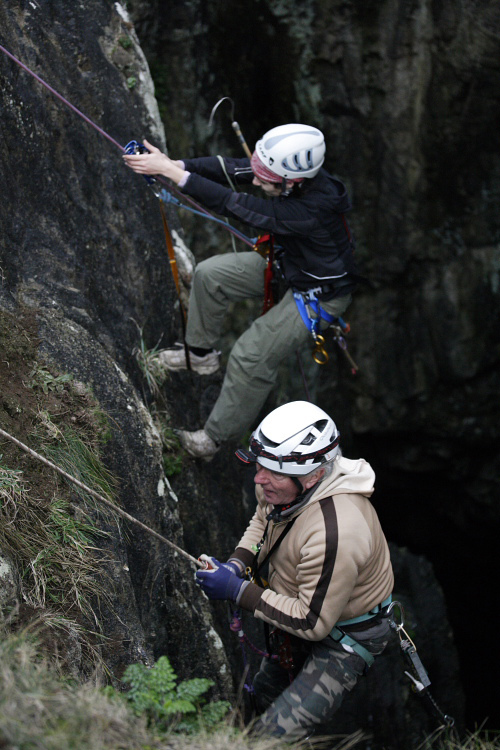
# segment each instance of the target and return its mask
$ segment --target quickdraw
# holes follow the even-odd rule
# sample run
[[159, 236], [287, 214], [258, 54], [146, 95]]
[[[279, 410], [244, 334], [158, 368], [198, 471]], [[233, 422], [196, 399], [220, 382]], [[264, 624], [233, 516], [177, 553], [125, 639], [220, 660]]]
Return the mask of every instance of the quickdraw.
[[[325, 347], [325, 337], [319, 332], [321, 320], [325, 320], [333, 330], [333, 339], [341, 349], [351, 366], [352, 375], [357, 373], [358, 367], [347, 350], [347, 344], [343, 334], [349, 333], [351, 327], [339, 316], [334, 316], [326, 312], [321, 306], [317, 295], [321, 292], [321, 287], [302, 292], [294, 289], [294, 297], [299, 312], [304, 323], [313, 336], [315, 345], [312, 354], [313, 359], [318, 365], [326, 364], [329, 360], [329, 355]], [[315, 316], [310, 314], [311, 309]]]
[[416, 646], [404, 628], [404, 609], [400, 602], [394, 600], [387, 609], [390, 615], [396, 608], [399, 613], [398, 621], [397, 623], [393, 615], [390, 620], [391, 627], [397, 632], [401, 649], [405, 660], [411, 671], [405, 670], [405, 674], [411, 681], [413, 690], [424, 700], [426, 706], [431, 714], [442, 722], [445, 727], [450, 728], [454, 726], [455, 722], [454, 718], [442, 711], [430, 693], [428, 689], [431, 684], [431, 681], [417, 652]]
[[351, 372], [354, 376], [358, 371], [358, 366], [350, 354], [347, 349], [347, 343], [343, 335], [345, 333], [349, 333], [350, 329], [350, 324], [344, 324], [346, 328], [342, 328], [340, 324], [331, 326], [333, 333], [333, 339], [337, 344], [342, 351], [344, 355], [349, 363], [351, 367]]

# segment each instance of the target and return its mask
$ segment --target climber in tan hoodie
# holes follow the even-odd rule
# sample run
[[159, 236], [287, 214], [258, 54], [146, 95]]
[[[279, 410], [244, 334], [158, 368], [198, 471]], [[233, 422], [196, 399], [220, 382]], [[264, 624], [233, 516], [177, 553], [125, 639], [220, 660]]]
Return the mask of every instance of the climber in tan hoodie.
[[255, 463], [257, 509], [233, 555], [224, 565], [204, 555], [212, 569], [197, 572], [197, 580], [210, 599], [230, 599], [265, 622], [272, 657], [264, 659], [253, 683], [259, 715], [253, 730], [295, 740], [309, 735], [328, 720], [339, 707], [346, 690], [350, 690], [387, 644], [390, 630], [388, 614], [394, 579], [387, 544], [370, 498], [374, 489], [374, 471], [364, 459], [351, 460], [340, 456], [338, 431], [331, 417], [310, 402], [292, 402], [272, 411], [251, 436], [249, 451], [239, 450], [236, 455], [246, 463]]

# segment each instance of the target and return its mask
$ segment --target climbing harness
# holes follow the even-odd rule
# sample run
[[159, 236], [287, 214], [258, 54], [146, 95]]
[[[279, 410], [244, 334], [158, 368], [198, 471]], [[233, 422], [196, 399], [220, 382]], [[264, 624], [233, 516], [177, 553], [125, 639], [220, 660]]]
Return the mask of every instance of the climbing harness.
[[254, 250], [260, 254], [267, 262], [264, 277], [264, 301], [261, 315], [263, 315], [276, 304], [278, 295], [277, 285], [274, 271], [275, 253], [275, 247], [274, 236], [271, 234], [265, 234], [257, 238], [254, 245]]
[[[344, 627], [357, 624], [371, 620], [391, 605], [392, 601], [392, 595], [389, 595], [384, 601], [374, 607], [368, 612], [362, 615], [346, 620], [340, 621], [336, 623], [336, 627]], [[387, 609], [387, 614], [389, 613], [389, 609]]]
[[366, 662], [366, 669], [372, 665], [374, 661], [374, 656], [358, 641], [350, 636], [343, 628], [364, 622], [367, 622], [375, 617], [392, 603], [392, 594], [389, 597], [366, 613], [357, 617], [337, 622], [329, 635], [337, 643], [341, 645], [347, 651], [356, 653]]
[[335, 316], [328, 313], [321, 307], [318, 296], [322, 291], [321, 286], [305, 291], [294, 290], [293, 295], [299, 312], [304, 323], [313, 337], [315, 345], [312, 355], [314, 361], [318, 364], [326, 364], [330, 358], [325, 348], [325, 338], [320, 332], [320, 325], [322, 318], [333, 328], [334, 340], [339, 346], [351, 365], [352, 374], [357, 373], [358, 367], [348, 352], [344, 335], [350, 332], [350, 326], [339, 316]]
[[161, 535], [116, 505], [107, 498], [86, 485], [63, 469], [29, 447], [11, 435], [0, 428], [0, 436], [4, 437], [12, 442], [25, 452], [34, 458], [55, 471], [102, 503], [113, 510], [113, 512], [130, 522], [138, 526], [149, 534], [168, 546], [194, 564], [199, 568], [205, 569], [207, 565], [202, 561], [198, 560], [167, 538]]
[[423, 701], [427, 709], [433, 717], [438, 719], [446, 728], [452, 728], [455, 723], [454, 718], [442, 711], [430, 693], [428, 688], [432, 684], [417, 652], [416, 646], [404, 628], [404, 610], [402, 604], [397, 601], [393, 601], [388, 608], [388, 613], [391, 614], [397, 609], [399, 613], [397, 623], [394, 614], [390, 620], [391, 627], [397, 632], [403, 656], [411, 671], [405, 670], [406, 676], [410, 679], [413, 689]]
[[374, 656], [365, 648], [361, 644], [346, 633], [339, 627], [335, 626], [332, 630], [329, 635], [335, 642], [343, 647], [347, 651], [352, 653], [354, 652], [364, 660], [366, 664], [365, 670], [372, 665], [374, 661]]

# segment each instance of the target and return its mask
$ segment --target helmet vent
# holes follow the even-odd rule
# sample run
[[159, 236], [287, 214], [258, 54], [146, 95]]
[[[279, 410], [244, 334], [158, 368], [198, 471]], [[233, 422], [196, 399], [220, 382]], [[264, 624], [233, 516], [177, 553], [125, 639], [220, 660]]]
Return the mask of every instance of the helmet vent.
[[264, 435], [262, 431], [259, 431], [259, 440], [262, 444], [263, 445], [274, 448], [278, 446], [280, 444], [272, 441]]
[[310, 445], [314, 442], [315, 438], [316, 437], [312, 434], [314, 433], [309, 433], [304, 439], [303, 441], [302, 439], [301, 445]]

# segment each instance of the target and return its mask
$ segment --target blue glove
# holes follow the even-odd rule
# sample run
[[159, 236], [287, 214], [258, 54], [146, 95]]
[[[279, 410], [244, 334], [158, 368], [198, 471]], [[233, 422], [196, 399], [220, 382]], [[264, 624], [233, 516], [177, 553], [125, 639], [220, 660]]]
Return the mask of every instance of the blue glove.
[[245, 569], [242, 569], [236, 562], [230, 561], [226, 561], [228, 562], [222, 563], [223, 567], [225, 567], [233, 571], [240, 578], [244, 578], [245, 576]]
[[238, 594], [243, 583], [243, 579], [236, 575], [233, 569], [233, 564], [222, 564], [215, 559], [202, 555], [200, 559], [204, 559], [211, 565], [211, 569], [196, 571], [196, 581], [210, 600], [224, 600], [229, 599], [236, 601]]

